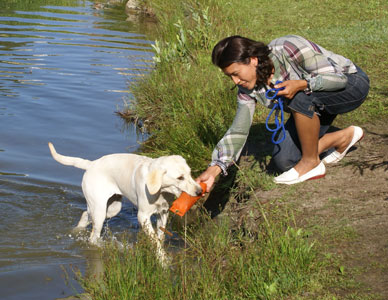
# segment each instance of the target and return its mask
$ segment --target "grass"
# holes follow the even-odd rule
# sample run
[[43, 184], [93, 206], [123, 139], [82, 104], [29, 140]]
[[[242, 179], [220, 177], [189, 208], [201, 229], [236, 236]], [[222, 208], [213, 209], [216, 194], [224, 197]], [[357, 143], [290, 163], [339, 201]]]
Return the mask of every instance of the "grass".
[[[158, 21], [158, 30], [149, 35], [155, 37], [155, 69], [130, 87], [132, 97], [121, 115], [129, 121], [136, 121], [149, 136], [140, 150], [150, 156], [179, 154], [186, 158], [195, 176], [205, 169], [215, 146], [233, 121], [236, 106], [234, 85], [210, 61], [211, 50], [217, 41], [226, 36], [238, 34], [266, 42], [285, 34], [300, 34], [326, 48], [349, 58], [365, 70], [371, 80], [371, 90], [365, 103], [355, 111], [337, 118], [335, 125], [372, 122], [386, 118], [388, 114], [387, 92], [388, 2], [375, 0], [367, 1], [304, 0], [292, 2], [284, 0], [277, 1], [195, 0], [176, 1], [170, 0], [141, 0], [142, 5], [150, 6]], [[100, 278], [79, 276], [83, 287], [94, 299], [335, 299], [379, 299], [376, 295], [360, 296], [351, 293], [344, 296], [341, 290], [361, 289], [338, 258], [328, 253], [324, 245], [314, 244], [310, 234], [295, 226], [290, 208], [282, 203], [296, 190], [289, 186], [283, 196], [266, 204], [261, 203], [260, 194], [275, 188], [266, 169], [269, 158], [268, 135], [262, 125], [269, 111], [258, 106], [249, 139], [263, 148], [262, 157], [247, 159], [253, 163], [237, 167], [229, 176], [230, 180], [216, 186], [216, 189], [227, 191], [232, 208], [244, 213], [238, 221], [229, 216], [212, 219], [200, 214], [189, 226], [187, 236], [189, 248], [175, 249], [171, 268], [164, 269], [156, 262], [153, 248], [140, 232], [136, 248], [121, 249], [111, 246], [103, 250], [104, 271]], [[328, 228], [317, 228], [313, 231], [352, 242], [357, 236], [353, 229], [344, 225], [342, 232], [327, 232]], [[335, 206], [341, 206], [341, 198], [333, 198], [328, 201]], [[183, 236], [182, 227], [177, 227], [177, 231]]]
[[301, 294], [306, 286], [319, 285], [312, 276], [321, 264], [316, 258], [316, 252], [313, 245], [307, 241], [301, 229], [297, 229], [283, 222], [269, 223], [258, 225], [255, 239], [242, 230], [231, 231], [226, 217], [216, 222], [204, 216], [199, 224], [190, 226], [187, 233], [187, 248], [175, 251], [170, 268], [163, 268], [155, 258], [154, 248], [146, 237], [140, 232], [136, 248], [124, 247], [124, 250], [113, 245], [106, 246], [101, 256], [105, 267], [101, 278], [80, 276], [83, 287], [93, 299], [212, 299], [280, 299], [290, 294], [296, 295]]

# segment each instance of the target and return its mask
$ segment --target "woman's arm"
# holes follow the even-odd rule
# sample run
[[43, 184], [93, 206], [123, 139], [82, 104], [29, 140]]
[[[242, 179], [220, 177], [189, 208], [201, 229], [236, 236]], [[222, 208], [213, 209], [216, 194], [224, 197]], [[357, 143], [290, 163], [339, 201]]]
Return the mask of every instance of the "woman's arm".
[[254, 99], [245, 94], [239, 93], [238, 96], [238, 105], [236, 114], [233, 122], [231, 126], [223, 137], [218, 143], [212, 154], [212, 161], [210, 165], [218, 165], [222, 170], [224, 175], [227, 175], [226, 169], [235, 162], [238, 158], [246, 141], [252, 122], [256, 103]]
[[256, 103], [254, 99], [243, 93], [239, 93], [237, 98], [238, 100], [238, 105], [236, 114], [233, 123], [221, 140], [217, 144], [212, 154], [212, 161], [207, 170], [200, 175], [196, 180], [207, 184], [209, 191], [215, 179], [221, 172], [225, 175], [227, 175], [227, 168], [233, 164], [233, 162], [237, 160], [246, 142], [252, 122]]
[[345, 88], [347, 81], [347, 76], [342, 72], [343, 68], [348, 68], [337, 64], [334, 60], [341, 61], [342, 64], [353, 64], [348, 60], [341, 56], [326, 50], [325, 49], [310, 41], [300, 38], [291, 37], [289, 40], [285, 41], [283, 45], [284, 53], [291, 64], [295, 66], [302, 71], [303, 78], [301, 78], [309, 81], [310, 89], [313, 91], [335, 91]]

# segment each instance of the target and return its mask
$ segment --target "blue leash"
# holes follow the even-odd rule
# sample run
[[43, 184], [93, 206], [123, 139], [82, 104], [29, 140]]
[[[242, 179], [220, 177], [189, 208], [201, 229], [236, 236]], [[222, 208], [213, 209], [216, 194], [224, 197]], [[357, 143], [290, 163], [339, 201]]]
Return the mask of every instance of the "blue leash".
[[[268, 131], [273, 132], [271, 139], [273, 144], [280, 144], [285, 138], [286, 134], [284, 124], [284, 112], [283, 105], [284, 97], [282, 96], [277, 96], [277, 95], [279, 91], [284, 89], [284, 87], [282, 88], [274, 88], [267, 90], [265, 95], [267, 99], [274, 101], [274, 105], [267, 117], [266, 119], [266, 123], [265, 124]], [[276, 110], [275, 115], [275, 128], [271, 129], [268, 125], [269, 120], [275, 110]], [[282, 130], [282, 137], [277, 141], [276, 142], [275, 137], [276, 135], [279, 130]], [[281, 81], [277, 81], [274, 85], [281, 83]], [[280, 123], [278, 119], [279, 114], [279, 110], [280, 112]], [[269, 95], [272, 94], [273, 92], [273, 95]]]

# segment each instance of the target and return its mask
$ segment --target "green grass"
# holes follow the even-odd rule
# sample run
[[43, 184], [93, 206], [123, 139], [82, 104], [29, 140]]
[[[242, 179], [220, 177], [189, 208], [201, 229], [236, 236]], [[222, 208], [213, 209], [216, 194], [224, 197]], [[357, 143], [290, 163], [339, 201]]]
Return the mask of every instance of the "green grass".
[[[280, 299], [289, 295], [300, 295], [306, 287], [319, 286], [313, 275], [322, 264], [316, 259], [316, 252], [313, 245], [305, 237], [302, 230], [290, 226], [282, 222], [263, 224], [258, 224], [257, 237], [253, 238], [242, 230], [231, 231], [227, 219], [223, 218], [217, 222], [204, 217], [199, 224], [189, 227], [187, 234], [187, 249], [175, 249], [171, 265], [167, 268], [163, 268], [156, 259], [153, 247], [147, 238], [141, 232], [135, 248], [125, 247], [124, 250], [113, 245], [109, 245], [103, 250], [101, 258], [105, 267], [102, 276], [80, 277], [81, 283], [87, 293], [94, 299], [164, 299], [210, 299]], [[185, 237], [183, 231], [180, 236]]]

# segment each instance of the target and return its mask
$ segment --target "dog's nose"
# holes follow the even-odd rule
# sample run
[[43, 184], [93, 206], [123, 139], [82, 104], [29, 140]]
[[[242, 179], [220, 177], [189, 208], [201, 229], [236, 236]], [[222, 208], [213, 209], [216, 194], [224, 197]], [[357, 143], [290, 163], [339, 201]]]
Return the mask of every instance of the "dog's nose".
[[202, 188], [200, 187], [201, 188], [197, 188], [196, 193], [197, 196], [202, 196], [203, 192]]

